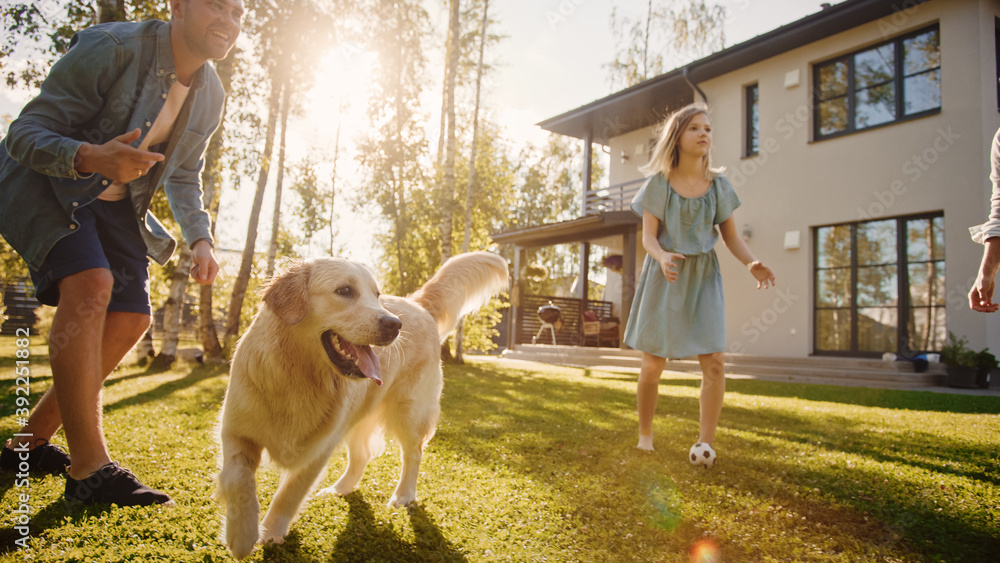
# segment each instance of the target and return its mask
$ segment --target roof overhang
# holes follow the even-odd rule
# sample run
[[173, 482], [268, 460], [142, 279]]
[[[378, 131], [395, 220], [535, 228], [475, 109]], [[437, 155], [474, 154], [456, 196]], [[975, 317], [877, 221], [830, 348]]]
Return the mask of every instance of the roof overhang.
[[498, 244], [512, 244], [522, 247], [542, 247], [600, 239], [605, 237], [635, 232], [642, 219], [630, 211], [616, 211], [597, 214], [553, 224], [543, 225], [493, 234], [491, 239]]
[[647, 80], [598, 100], [538, 123], [541, 128], [551, 132], [607, 145], [613, 137], [658, 123], [671, 111], [692, 102], [696, 84], [767, 59], [928, 1], [924, 0], [912, 0], [902, 3], [897, 0], [847, 0], [830, 7], [664, 74]]

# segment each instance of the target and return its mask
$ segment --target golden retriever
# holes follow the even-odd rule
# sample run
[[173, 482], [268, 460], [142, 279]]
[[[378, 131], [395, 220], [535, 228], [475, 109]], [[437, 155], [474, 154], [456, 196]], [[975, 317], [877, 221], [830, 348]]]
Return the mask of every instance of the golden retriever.
[[[220, 422], [221, 460], [217, 497], [225, 509], [225, 542], [235, 558], [250, 555], [257, 542], [282, 542], [309, 492], [314, 488], [336, 447], [343, 442], [348, 448], [348, 468], [333, 486], [319, 493], [347, 494], [355, 489], [369, 460], [383, 451], [385, 430], [395, 436], [401, 446], [402, 466], [399, 482], [388, 504], [401, 507], [416, 500], [416, 485], [423, 448], [435, 432], [443, 383], [439, 345], [464, 314], [477, 309], [508, 284], [507, 264], [503, 258], [483, 251], [454, 256], [420, 289], [407, 299], [380, 295], [376, 281], [365, 266], [341, 259], [320, 259], [297, 264], [267, 286], [257, 316], [236, 347]], [[260, 506], [257, 497], [255, 475], [264, 451], [281, 472], [279, 487], [262, 522], [258, 525]]]

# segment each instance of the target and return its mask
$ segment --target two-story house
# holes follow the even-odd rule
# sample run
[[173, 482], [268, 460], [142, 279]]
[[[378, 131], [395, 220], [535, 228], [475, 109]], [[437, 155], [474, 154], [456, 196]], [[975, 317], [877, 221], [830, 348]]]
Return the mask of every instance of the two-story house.
[[[714, 131], [713, 163], [723, 166], [744, 204], [735, 213], [740, 231], [754, 253], [777, 273], [778, 286], [759, 292], [749, 274], [720, 244], [718, 250], [725, 285], [728, 353], [781, 358], [823, 356], [879, 357], [885, 352], [904, 354], [939, 350], [950, 332], [968, 339], [972, 347], [1000, 352], [1000, 315], [971, 312], [966, 299], [982, 255], [982, 246], [971, 242], [968, 227], [985, 222], [989, 209], [990, 142], [1000, 123], [1000, 0], [846, 0], [779, 28], [540, 123], [545, 130], [584, 140], [585, 151], [610, 151], [610, 186], [584, 186], [582, 218], [495, 235], [496, 241], [515, 245], [519, 274], [526, 248], [573, 242], [602, 246], [623, 255], [622, 311], [625, 318], [633, 296], [635, 273], [643, 261], [639, 221], [627, 208], [643, 177], [638, 168], [646, 163], [659, 124], [669, 112], [695, 100], [708, 104]], [[508, 346], [529, 342], [537, 324], [529, 325], [538, 302], [525, 295], [520, 281], [511, 297], [516, 309]]]

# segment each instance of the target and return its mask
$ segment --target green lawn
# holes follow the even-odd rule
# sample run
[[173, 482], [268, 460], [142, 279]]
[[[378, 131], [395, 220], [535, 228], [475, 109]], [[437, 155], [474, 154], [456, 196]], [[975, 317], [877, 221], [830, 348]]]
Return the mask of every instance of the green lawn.
[[[686, 463], [685, 452], [697, 437], [697, 377], [669, 372], [662, 379], [655, 454], [635, 450], [634, 375], [473, 358], [465, 367], [445, 367], [445, 386], [439, 431], [426, 450], [418, 491], [421, 502], [408, 510], [385, 507], [399, 473], [398, 447], [372, 462], [358, 492], [346, 497], [324, 497], [309, 502], [284, 545], [258, 550], [248, 561], [586, 561], [692, 561], [692, 553], [716, 553], [716, 561], [997, 561], [1000, 546], [1000, 398], [732, 380], [716, 445], [721, 459], [714, 469], [698, 469]], [[63, 479], [51, 478], [30, 481], [30, 550], [17, 550], [11, 523], [23, 489], [9, 475], [0, 479], [3, 561], [229, 561], [220, 540], [220, 509], [211, 498], [216, 467], [213, 432], [227, 379], [225, 368], [184, 366], [168, 372], [148, 373], [137, 367], [121, 368], [106, 384], [104, 424], [114, 458], [178, 502], [173, 508], [69, 509], [62, 503]], [[7, 436], [15, 429], [14, 339], [0, 338], [0, 370], [5, 388], [0, 429]], [[40, 338], [33, 337], [31, 395], [35, 401], [51, 382]], [[277, 474], [268, 469], [258, 475], [265, 508], [275, 490]], [[345, 465], [342, 451], [335, 455], [323, 486], [331, 484]]]

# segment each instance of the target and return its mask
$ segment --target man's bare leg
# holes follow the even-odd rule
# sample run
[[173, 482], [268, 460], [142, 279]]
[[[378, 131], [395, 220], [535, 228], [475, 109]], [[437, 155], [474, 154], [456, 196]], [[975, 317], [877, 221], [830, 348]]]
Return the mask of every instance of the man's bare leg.
[[[102, 381], [110, 375], [148, 328], [151, 316], [139, 313], [119, 312], [108, 312], [105, 318], [101, 352], [101, 365]], [[28, 423], [19, 430], [18, 434], [29, 435], [29, 449], [33, 449], [38, 439], [50, 440], [62, 425], [62, 421], [54, 386], [51, 386], [42, 397], [31, 412]]]
[[[46, 402], [56, 402], [73, 460], [70, 470], [70, 477], [78, 480], [83, 479], [110, 462], [102, 428], [101, 395], [104, 379], [113, 368], [105, 369], [104, 344], [107, 327], [113, 334], [106, 334], [109, 338], [108, 353], [121, 357], [136, 343], [138, 336], [122, 343], [119, 329], [124, 328], [117, 322], [130, 318], [106, 313], [114, 278], [109, 270], [97, 268], [83, 271], [59, 281], [60, 298], [53, 324], [50, 340], [50, 361], [52, 369], [54, 395]], [[59, 426], [50, 414], [47, 420], [40, 421], [41, 428], [48, 431]], [[110, 325], [105, 326], [108, 317], [113, 319]], [[51, 405], [43, 407], [51, 414]]]

